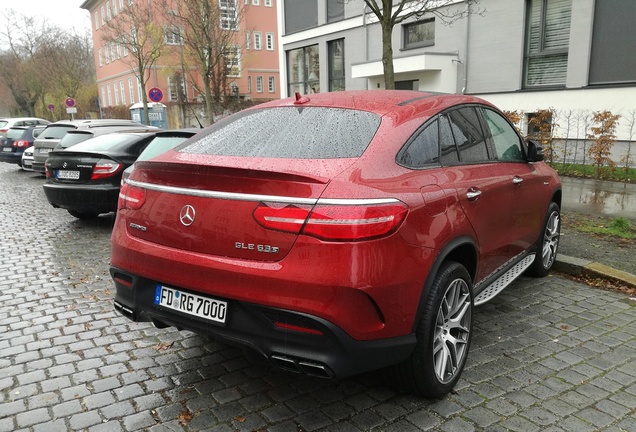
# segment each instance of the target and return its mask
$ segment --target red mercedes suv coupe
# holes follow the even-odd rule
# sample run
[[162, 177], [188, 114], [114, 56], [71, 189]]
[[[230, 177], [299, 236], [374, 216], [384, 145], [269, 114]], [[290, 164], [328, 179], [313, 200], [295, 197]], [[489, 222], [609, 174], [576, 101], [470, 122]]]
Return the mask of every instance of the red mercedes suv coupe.
[[499, 110], [481, 99], [462, 95], [377, 90], [315, 94], [264, 103], [224, 119], [170, 151], [137, 164], [122, 188], [112, 237], [111, 274], [116, 286], [115, 309], [133, 321], [152, 321], [157, 327], [174, 326], [252, 348], [283, 369], [331, 379], [387, 367], [395, 381], [407, 390], [433, 399], [448, 394], [461, 376], [472, 340], [474, 307], [491, 299], [524, 272], [543, 277], [551, 268], [556, 257], [560, 228], [561, 185], [557, 174], [543, 162], [542, 148], [533, 141], [526, 142]]

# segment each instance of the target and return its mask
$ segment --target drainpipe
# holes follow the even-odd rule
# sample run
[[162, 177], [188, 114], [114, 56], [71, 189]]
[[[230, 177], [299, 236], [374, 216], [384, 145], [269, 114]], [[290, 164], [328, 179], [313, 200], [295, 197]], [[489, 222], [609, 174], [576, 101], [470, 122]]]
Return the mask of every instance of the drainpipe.
[[463, 65], [464, 77], [463, 75], [461, 94], [465, 94], [467, 86], [468, 65], [469, 47], [469, 31], [470, 27], [471, 5], [470, 0], [466, 0], [466, 12], [467, 14], [466, 19], [465, 38], [465, 42], [464, 49], [465, 49]]
[[[365, 57], [364, 59], [365, 63], [368, 62], [369, 58], [369, 44], [368, 39], [369, 41], [368, 29], [366, 17], [367, 9], [367, 5], [365, 1], [363, 8], [363, 13], [362, 17], [363, 21], [363, 25], [365, 33]], [[367, 77], [366, 85], [366, 89], [369, 90], [369, 80]]]

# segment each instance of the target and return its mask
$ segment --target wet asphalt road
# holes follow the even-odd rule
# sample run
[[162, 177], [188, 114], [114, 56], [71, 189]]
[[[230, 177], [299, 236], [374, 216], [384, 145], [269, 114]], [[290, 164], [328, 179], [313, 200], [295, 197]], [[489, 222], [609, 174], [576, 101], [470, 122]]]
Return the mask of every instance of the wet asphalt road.
[[454, 393], [436, 402], [397, 392], [376, 373], [333, 382], [276, 371], [264, 362], [251, 359], [240, 350], [184, 331], [154, 329], [151, 325], [132, 323], [115, 313], [112, 306], [114, 291], [108, 272], [112, 216], [101, 217], [92, 221], [80, 221], [47, 205], [41, 186], [44, 179], [0, 163], [0, 412], [0, 431], [203, 431], [421, 431], [515, 430], [520, 431], [636, 431], [636, 301], [620, 294], [598, 290], [557, 276], [519, 280], [491, 302], [476, 309], [473, 344], [466, 369]]

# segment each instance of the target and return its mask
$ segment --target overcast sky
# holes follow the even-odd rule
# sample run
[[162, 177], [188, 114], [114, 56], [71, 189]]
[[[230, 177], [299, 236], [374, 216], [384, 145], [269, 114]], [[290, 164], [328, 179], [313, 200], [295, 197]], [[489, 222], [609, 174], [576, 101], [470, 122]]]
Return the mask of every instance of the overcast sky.
[[22, 14], [29, 16], [35, 16], [48, 19], [49, 23], [54, 24], [63, 28], [74, 28], [79, 30], [88, 29], [90, 26], [89, 12], [79, 7], [85, 0], [19, 0], [13, 1], [5, 0], [1, 0], [2, 6], [1, 11], [5, 8], [12, 9]]

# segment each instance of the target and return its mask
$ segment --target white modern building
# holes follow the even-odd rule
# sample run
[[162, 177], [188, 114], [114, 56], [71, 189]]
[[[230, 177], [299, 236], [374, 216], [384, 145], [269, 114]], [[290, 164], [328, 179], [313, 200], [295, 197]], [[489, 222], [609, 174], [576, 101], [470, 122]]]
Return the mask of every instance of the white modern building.
[[[431, 13], [395, 26], [392, 35], [396, 88], [477, 95], [492, 102], [504, 110], [521, 112], [527, 118], [539, 109], [553, 109], [556, 114], [556, 136], [584, 139], [589, 126], [591, 112], [607, 110], [621, 116], [616, 136], [622, 140], [636, 139], [636, 127], [629, 131], [636, 115], [636, 24], [636, 0], [479, 0], [478, 4], [469, 5], [464, 1], [446, 1], [445, 11], [467, 11], [466, 17], [447, 24], [439, 15]], [[363, 0], [286, 0], [279, 2], [279, 31], [282, 56], [280, 60], [282, 97], [297, 91], [303, 93], [363, 89], [380, 89], [384, 87], [380, 24]]]

